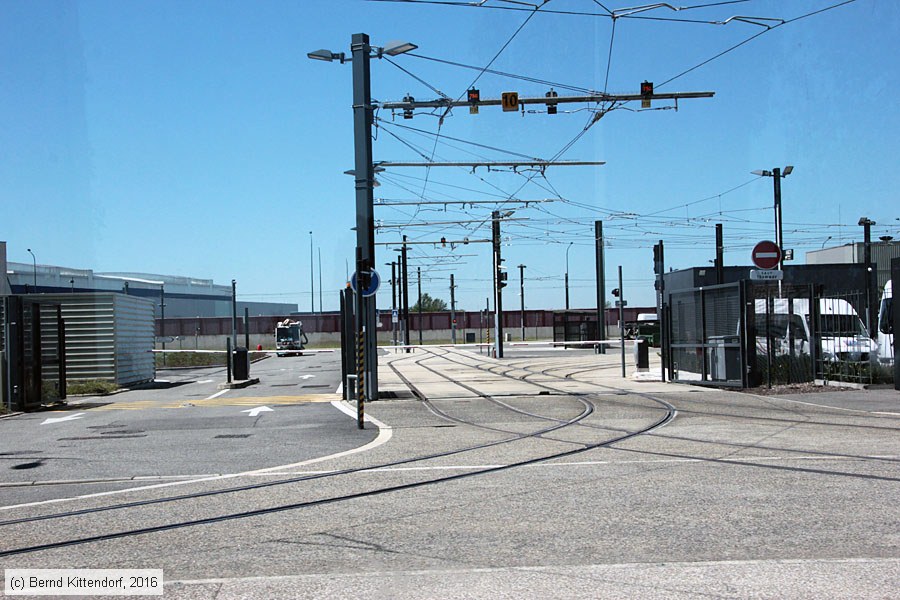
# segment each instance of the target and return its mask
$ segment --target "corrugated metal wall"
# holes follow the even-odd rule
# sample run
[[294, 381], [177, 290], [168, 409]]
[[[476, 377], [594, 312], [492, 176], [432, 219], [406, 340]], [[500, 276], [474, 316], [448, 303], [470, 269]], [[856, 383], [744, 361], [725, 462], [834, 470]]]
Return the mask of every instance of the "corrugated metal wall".
[[155, 373], [155, 360], [151, 351], [154, 343], [154, 303], [140, 298], [114, 294], [115, 333], [116, 383], [120, 385], [144, 381], [153, 380]]
[[41, 294], [30, 297], [43, 303], [58, 303], [62, 308], [62, 315], [66, 329], [66, 368], [68, 381], [99, 379], [125, 385], [152, 380], [155, 375], [155, 365], [152, 352], [154, 340], [154, 303], [148, 299], [116, 293], [100, 294]]

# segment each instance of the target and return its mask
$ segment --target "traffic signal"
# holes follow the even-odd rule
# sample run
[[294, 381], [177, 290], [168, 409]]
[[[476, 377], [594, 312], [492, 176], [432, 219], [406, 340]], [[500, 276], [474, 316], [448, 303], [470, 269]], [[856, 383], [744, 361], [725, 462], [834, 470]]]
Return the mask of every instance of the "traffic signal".
[[[547, 113], [551, 115], [557, 114], [557, 104], [548, 102], [547, 105]], [[552, 89], [546, 93], [544, 97], [550, 98], [554, 98], [558, 97], [558, 93]]]
[[498, 270], [497, 276], [497, 283], [499, 290], [507, 286], [508, 273], [504, 270]]
[[474, 104], [480, 102], [480, 90], [473, 88], [469, 89], [467, 94], [468, 102]]
[[618, 288], [614, 288], [611, 293], [612, 293], [613, 296], [618, 297], [620, 296], [620, 289]]
[[651, 98], [653, 94], [653, 83], [648, 81], [643, 81], [640, 86], [640, 91], [642, 98], [642, 108], [651, 108]]
[[[410, 106], [410, 108], [403, 108], [403, 119], [413, 119], [413, 110]], [[412, 96], [408, 95], [403, 98], [403, 102], [412, 103], [416, 101]]]
[[442, 247], [446, 247], [446, 237], [442, 237], [440, 241], [441, 241], [441, 243]]

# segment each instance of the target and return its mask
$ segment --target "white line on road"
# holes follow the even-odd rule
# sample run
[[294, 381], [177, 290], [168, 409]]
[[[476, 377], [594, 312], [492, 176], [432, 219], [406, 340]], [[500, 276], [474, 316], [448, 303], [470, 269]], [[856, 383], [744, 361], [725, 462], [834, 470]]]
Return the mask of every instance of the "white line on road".
[[[75, 500], [82, 500], [86, 499], [182, 485], [221, 480], [269, 473], [278, 475], [276, 472], [334, 459], [370, 450], [383, 444], [390, 440], [392, 436], [392, 431], [391, 427], [367, 415], [365, 419], [379, 428], [378, 436], [368, 444], [349, 450], [329, 455], [290, 464], [242, 472], [181, 481], [177, 481], [110, 491], [75, 496], [0, 507], [0, 511], [5, 511], [28, 507], [60, 503]], [[356, 418], [355, 408], [351, 408], [348, 404], [335, 400], [332, 405], [342, 412]], [[210, 398], [221, 395], [226, 389]]]
[[211, 400], [223, 395], [229, 391], [228, 389], [224, 389], [206, 398], [206, 400]]

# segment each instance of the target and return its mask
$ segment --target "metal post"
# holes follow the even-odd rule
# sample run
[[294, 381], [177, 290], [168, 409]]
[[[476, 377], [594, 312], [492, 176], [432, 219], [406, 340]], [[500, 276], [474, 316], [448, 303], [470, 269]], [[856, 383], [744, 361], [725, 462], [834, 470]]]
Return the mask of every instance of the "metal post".
[[451, 325], [451, 344], [457, 344], [457, 330], [455, 310], [455, 291], [454, 274], [450, 273], [450, 295]]
[[619, 298], [619, 318], [620, 334], [621, 356], [621, 364], [622, 378], [626, 377], [626, 372], [624, 336], [624, 312], [625, 296], [623, 286], [622, 266], [618, 265], [618, 281], [620, 293]]
[[[606, 340], [605, 281], [604, 246], [602, 227], [602, 221], [595, 221], [595, 271], [597, 294], [597, 311], [598, 335], [597, 339], [602, 342]], [[605, 345], [601, 343], [598, 348], [599, 353], [605, 353]]]
[[321, 248], [317, 248], [318, 256], [319, 278], [319, 301], [320, 299], [319, 308], [319, 312], [322, 313], [324, 309], [323, 308], [323, 295], [322, 278], [321, 255]]
[[781, 168], [775, 167], [772, 172], [774, 183], [774, 201], [775, 223], [776, 242], [780, 252], [780, 256], [778, 264], [778, 269], [783, 270], [783, 259], [784, 251], [783, 242], [782, 219], [781, 184]]
[[397, 289], [398, 285], [397, 278], [397, 261], [391, 261], [391, 273], [392, 311], [392, 343], [395, 347], [397, 344], [397, 327], [399, 319], [396, 322], [393, 316], [397, 311]]
[[231, 384], [232, 380], [232, 367], [233, 363], [232, 348], [231, 338], [226, 338], [226, 367], [227, 377], [226, 382]]
[[877, 312], [875, 308], [877, 305], [877, 292], [873, 292], [873, 267], [871, 257], [871, 226], [877, 223], [866, 217], [862, 217], [858, 223], [864, 227], [864, 252], [863, 263], [865, 271], [864, 277], [866, 292], [865, 296], [866, 306], [866, 328], [870, 337], [877, 338]]
[[250, 332], [249, 311], [249, 307], [245, 307], [244, 312], [244, 317], [243, 322], [245, 341], [245, 346], [249, 351], [250, 345]]
[[[373, 108], [371, 98], [370, 65], [370, 48], [368, 35], [360, 33], [352, 35], [351, 43], [352, 57], [353, 87], [354, 136], [355, 158], [354, 165], [356, 200], [356, 223], [357, 245], [362, 251], [361, 262], [368, 268], [374, 268], [375, 261], [373, 200], [374, 170], [372, 148], [372, 134]], [[369, 400], [376, 400], [378, 392], [377, 375], [377, 356], [375, 316], [376, 312], [375, 294], [363, 301], [360, 315], [365, 326], [366, 354], [371, 359], [366, 361], [366, 384], [370, 391]]]
[[716, 257], [715, 261], [716, 277], [717, 284], [724, 284], [724, 253], [723, 230], [723, 226], [720, 222], [715, 225], [716, 239]]
[[524, 269], [527, 267], [523, 264], [519, 264], [518, 267], [520, 271], [520, 298], [521, 302], [520, 306], [521, 320], [521, 338], [524, 343], [526, 337], [525, 330], [525, 313], [524, 290]]
[[421, 268], [417, 266], [417, 276], [418, 298], [418, 321], [417, 325], [418, 337], [418, 342], [420, 346], [423, 345], [423, 336], [422, 301], [421, 278]]
[[407, 353], [410, 352], [409, 309], [407, 248], [406, 244], [407, 236], [403, 235], [403, 244], [401, 252], [402, 290], [402, 316], [404, 344], [407, 348]]
[[348, 308], [346, 300], [346, 290], [340, 290], [339, 294], [340, 328], [341, 356], [341, 380], [343, 385], [341, 387], [343, 401], [348, 399], [348, 383], [347, 375], [349, 374], [348, 363], [348, 336], [349, 330], [347, 326], [348, 321], [346, 312]]
[[495, 358], [503, 358], [503, 323], [502, 300], [502, 289], [505, 285], [502, 273], [502, 266], [500, 228], [500, 215], [499, 211], [492, 211], [492, 235], [494, 274], [495, 316], [495, 331], [496, 335], [495, 344]]
[[315, 313], [314, 294], [314, 264], [313, 241], [313, 232], [309, 230], [310, 242], [310, 277], [311, 287], [310, 291], [311, 301], [311, 313]]
[[62, 317], [62, 308], [58, 304], [57, 309], [57, 337], [58, 343], [57, 347], [58, 367], [59, 395], [59, 400], [65, 400], [67, 396], [67, 381], [66, 362], [65, 323]]
[[232, 308], [231, 331], [231, 342], [233, 348], [237, 348], [237, 315], [236, 292], [236, 279], [231, 279], [232, 291]]
[[657, 313], [660, 330], [661, 380], [665, 382], [668, 364], [668, 342], [669, 338], [668, 329], [668, 312], [666, 311], [665, 292], [665, 284], [664, 280], [665, 274], [664, 245], [663, 240], [659, 240], [656, 256], [655, 271], [657, 275], [656, 287], [657, 289]]
[[365, 315], [365, 302], [362, 293], [365, 287], [367, 277], [364, 273], [365, 262], [362, 257], [362, 248], [356, 247], [357, 275], [357, 289], [355, 294], [356, 314], [356, 325], [355, 329], [356, 345], [356, 358], [357, 390], [356, 397], [358, 403], [364, 402], [367, 395], [366, 366], [368, 359], [367, 349], [365, 345], [366, 328]]
[[165, 335], [165, 306], [164, 284], [161, 284], [160, 291], [160, 308], [161, 312], [160, 319], [160, 337], [162, 341], [162, 359], [163, 365], [165, 368], [167, 359], [165, 351], [166, 349]]
[[565, 291], [565, 309], [568, 311], [570, 307], [569, 296], [569, 250], [571, 249], [573, 242], [570, 241], [565, 254], [566, 258], [565, 284], [564, 283]]

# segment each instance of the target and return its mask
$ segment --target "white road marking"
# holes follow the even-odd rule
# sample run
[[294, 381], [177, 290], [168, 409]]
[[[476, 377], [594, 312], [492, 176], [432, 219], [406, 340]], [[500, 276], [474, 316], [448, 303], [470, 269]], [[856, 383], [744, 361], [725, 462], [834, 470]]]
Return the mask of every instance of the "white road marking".
[[225, 394], [225, 393], [229, 391], [228, 389], [224, 389], [206, 398], [206, 400], [209, 400], [214, 399]]
[[[367, 415], [365, 419], [379, 428], [378, 436], [367, 444], [350, 450], [290, 464], [230, 474], [219, 475], [188, 480], [170, 482], [110, 491], [75, 496], [0, 507], [0, 511], [5, 511], [28, 507], [61, 503], [69, 501], [78, 501], [91, 498], [102, 497], [189, 484], [258, 475], [267, 473], [279, 475], [278, 471], [298, 468], [306, 465], [335, 459], [373, 449], [389, 441], [393, 435], [391, 427]], [[340, 400], [330, 403], [344, 413], [356, 418], [356, 410]], [[228, 390], [223, 390], [218, 395]]]
[[304, 380], [315, 377], [315, 375], [307, 374], [299, 376], [299, 379], [303, 379]]
[[68, 421], [83, 418], [84, 413], [76, 413], [76, 414], [65, 416], [66, 417], [48, 418], [40, 424], [42, 425]]
[[242, 412], [247, 412], [249, 417], [254, 417], [258, 416], [262, 412], [273, 412], [273, 409], [266, 406], [261, 406], [250, 409], [240, 411]]
[[211, 383], [215, 380], [209, 379], [208, 380], [204, 380], [196, 382], [196, 383], [200, 384], [204, 384]]

